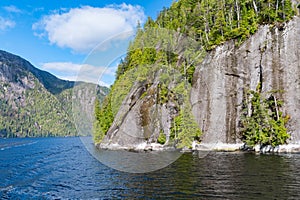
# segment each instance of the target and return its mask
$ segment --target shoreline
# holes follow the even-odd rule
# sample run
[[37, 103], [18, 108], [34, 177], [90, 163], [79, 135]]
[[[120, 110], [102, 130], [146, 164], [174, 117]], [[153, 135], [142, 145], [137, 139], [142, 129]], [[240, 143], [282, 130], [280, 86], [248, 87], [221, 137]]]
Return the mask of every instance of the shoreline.
[[[191, 149], [186, 148], [180, 149], [182, 153], [199, 151], [200, 152], [206, 152], [210, 151], [217, 152], [251, 152], [267, 154], [268, 153], [300, 153], [300, 144], [289, 144], [281, 145], [274, 147], [270, 145], [262, 147], [257, 145], [252, 148], [247, 147], [244, 143], [231, 144], [225, 143], [202, 143], [198, 144], [194, 142]], [[97, 149], [108, 150], [122, 150], [139, 153], [140, 152], [148, 152], [152, 151], [156, 152], [163, 151], [175, 151], [179, 149], [177, 149], [171, 146], [166, 146], [156, 143], [152, 143], [148, 144], [145, 142], [140, 144], [129, 146], [122, 146], [118, 144], [95, 144]]]
[[238, 151], [245, 152], [266, 153], [300, 153], [300, 144], [289, 144], [281, 145], [274, 147], [270, 145], [264, 146], [257, 145], [252, 148], [248, 147], [243, 143], [232, 144], [222, 143], [211, 144], [211, 143], [206, 144], [204, 143], [196, 144], [192, 150], [197, 151], [214, 151], [219, 152], [217, 151], [226, 152], [233, 152]]
[[128, 146], [124, 146], [117, 144], [104, 144], [98, 143], [100, 144], [95, 144], [96, 148], [106, 150], [123, 150], [133, 152], [142, 152], [155, 151], [159, 152], [160, 151], [176, 151], [176, 148], [175, 148], [171, 146], [165, 146], [161, 144], [157, 143], [152, 143], [148, 144], [145, 142], [135, 145]]

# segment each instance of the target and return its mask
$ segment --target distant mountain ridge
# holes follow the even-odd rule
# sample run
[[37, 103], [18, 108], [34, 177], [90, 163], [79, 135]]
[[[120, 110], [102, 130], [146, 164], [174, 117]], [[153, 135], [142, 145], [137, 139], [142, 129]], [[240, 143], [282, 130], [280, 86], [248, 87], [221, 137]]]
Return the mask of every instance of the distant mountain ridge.
[[[108, 92], [108, 88], [103, 87], [88, 83], [80, 83], [72, 81], [61, 80], [48, 72], [35, 68], [31, 63], [19, 56], [0, 50], [0, 137], [25, 137], [48, 136], [68, 136], [77, 135], [77, 131], [73, 120], [72, 103], [72, 99], [79, 98], [83, 104], [87, 104], [85, 109], [93, 113], [94, 97], [91, 101], [86, 97], [81, 97], [77, 94], [73, 94], [73, 88], [76, 87], [76, 92], [99, 90], [103, 91], [97, 93], [98, 99], [102, 99], [104, 95]], [[89, 94], [95, 94], [90, 92]]]
[[0, 50], [0, 62], [6, 62], [11, 66], [17, 66], [25, 70], [29, 71], [44, 85], [47, 90], [53, 94], [57, 94], [61, 92], [66, 89], [72, 88], [76, 82], [72, 81], [62, 80], [58, 78], [50, 73], [46, 71], [41, 70], [35, 67], [29, 62], [25, 60], [19, 56], [12, 54], [2, 50]]

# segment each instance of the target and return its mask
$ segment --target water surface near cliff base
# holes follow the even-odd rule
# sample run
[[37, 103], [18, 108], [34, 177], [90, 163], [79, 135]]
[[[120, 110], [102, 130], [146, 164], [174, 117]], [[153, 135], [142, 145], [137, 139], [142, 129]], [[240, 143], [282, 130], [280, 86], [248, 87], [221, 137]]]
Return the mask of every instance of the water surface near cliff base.
[[300, 199], [300, 172], [298, 168], [300, 164], [300, 154], [264, 155], [257, 155], [250, 153], [228, 153], [214, 152], [210, 153], [204, 158], [199, 158], [197, 154], [184, 154], [175, 162], [163, 169], [149, 173], [133, 174], [118, 171], [105, 166], [89, 154], [79, 138], [27, 138], [23, 139], [0, 139], [0, 199], [109, 199], [122, 198], [131, 199], [135, 198], [148, 199], [163, 199], [167, 198], [178, 199]]

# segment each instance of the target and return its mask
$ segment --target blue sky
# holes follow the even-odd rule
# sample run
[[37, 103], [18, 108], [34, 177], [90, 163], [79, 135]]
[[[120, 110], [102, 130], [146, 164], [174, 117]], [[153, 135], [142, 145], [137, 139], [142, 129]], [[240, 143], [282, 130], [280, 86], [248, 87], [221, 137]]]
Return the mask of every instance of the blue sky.
[[[63, 0], [47, 0], [43, 1], [31, 0], [0, 0], [0, 49], [19, 55], [29, 61], [35, 66], [39, 68], [50, 72], [63, 79], [76, 80], [82, 79], [91, 82], [97, 82], [100, 75], [105, 75], [107, 79], [114, 74], [115, 66], [119, 58], [126, 53], [127, 44], [132, 38], [133, 31], [138, 21], [143, 23], [149, 15], [154, 19], [163, 7], [169, 7], [174, 0], [154, 0], [150, 1], [140, 0]], [[82, 76], [77, 76], [79, 70]]]

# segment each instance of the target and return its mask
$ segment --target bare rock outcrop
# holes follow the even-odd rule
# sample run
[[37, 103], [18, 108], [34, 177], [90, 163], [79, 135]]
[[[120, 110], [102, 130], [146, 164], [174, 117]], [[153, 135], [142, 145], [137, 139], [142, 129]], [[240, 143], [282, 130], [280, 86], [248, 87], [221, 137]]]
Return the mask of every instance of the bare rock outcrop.
[[176, 113], [174, 106], [171, 102], [163, 104], [158, 103], [159, 94], [158, 89], [159, 81], [154, 81], [150, 88], [148, 88], [147, 92], [144, 84], [136, 82], [129, 93], [124, 100], [115, 118], [113, 123], [108, 132], [100, 144], [97, 145], [101, 148], [114, 149], [141, 150], [154, 149], [162, 149], [157, 147], [157, 139], [162, 131], [166, 136], [166, 143], [167, 145], [170, 137], [171, 121]]
[[300, 137], [300, 49], [300, 17], [293, 17], [295, 18], [286, 24], [277, 26], [263, 25], [252, 37], [239, 46], [234, 43], [237, 41], [229, 41], [208, 53], [203, 62], [195, 71], [193, 87], [191, 93], [191, 98], [192, 110], [197, 122], [204, 133], [202, 140], [203, 143], [241, 143], [240, 126], [240, 119], [243, 99], [247, 90], [255, 90], [259, 82], [262, 82], [262, 92], [265, 96], [270, 95], [269, 91], [281, 91], [276, 94], [279, 99], [283, 100], [284, 104], [282, 110], [284, 115], [289, 115], [288, 129], [291, 136], [289, 143], [300, 143]]

